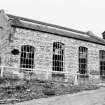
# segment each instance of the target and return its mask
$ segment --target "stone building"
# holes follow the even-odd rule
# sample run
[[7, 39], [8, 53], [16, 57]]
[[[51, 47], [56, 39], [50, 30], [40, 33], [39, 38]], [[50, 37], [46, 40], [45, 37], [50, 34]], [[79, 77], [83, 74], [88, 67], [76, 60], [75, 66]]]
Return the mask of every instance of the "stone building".
[[1, 72], [1, 76], [8, 75], [9, 72], [17, 71], [24, 74], [24, 76], [31, 74], [33, 79], [34, 78], [47, 79], [54, 80], [67, 81], [73, 83], [80, 80], [88, 80], [88, 82], [94, 81], [94, 80], [98, 82], [104, 78], [105, 72], [105, 40], [97, 37], [91, 32], [90, 31], [86, 32], [82, 32], [77, 30], [67, 28], [55, 25], [37, 21], [8, 14], [6, 14], [2, 9], [0, 12], [0, 58]]

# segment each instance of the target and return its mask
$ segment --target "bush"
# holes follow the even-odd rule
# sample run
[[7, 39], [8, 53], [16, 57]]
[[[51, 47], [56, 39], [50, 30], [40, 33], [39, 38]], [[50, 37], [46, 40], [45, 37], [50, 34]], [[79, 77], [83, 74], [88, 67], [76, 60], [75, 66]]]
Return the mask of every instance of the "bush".
[[48, 88], [44, 90], [43, 91], [44, 95], [51, 96], [56, 95], [55, 92], [55, 90], [53, 89]]
[[72, 85], [72, 86], [68, 83], [54, 82], [48, 81], [34, 80], [36, 79], [28, 81], [24, 80], [25, 81], [19, 80], [15, 81], [10, 79], [11, 80], [7, 80], [6, 83], [8, 83], [8, 81], [12, 83], [8, 86], [7, 87], [5, 84], [3, 88], [0, 88], [0, 100], [1, 98], [3, 99], [7, 98], [6, 99], [13, 97], [20, 100], [21, 101], [29, 100], [33, 99], [37, 99], [40, 98], [53, 96], [57, 95], [61, 95], [75, 93], [85, 90], [90, 90], [99, 88], [99, 87], [92, 85], [80, 85], [76, 86]]

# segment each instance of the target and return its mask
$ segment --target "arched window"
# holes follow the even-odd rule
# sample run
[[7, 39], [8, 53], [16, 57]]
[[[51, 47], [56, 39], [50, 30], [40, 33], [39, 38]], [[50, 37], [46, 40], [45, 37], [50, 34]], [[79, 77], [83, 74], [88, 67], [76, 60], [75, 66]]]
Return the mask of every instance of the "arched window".
[[88, 49], [85, 47], [80, 46], [79, 49], [79, 73], [82, 74], [86, 74], [87, 72], [87, 61]]
[[100, 64], [100, 73], [101, 77], [105, 77], [105, 51], [104, 50], [100, 50], [99, 52]]
[[1, 65], [1, 55], [0, 58], [0, 76], [1, 74], [1, 68], [2, 70]]
[[0, 57], [0, 66], [1, 64], [1, 55]]
[[64, 44], [60, 42], [54, 42], [53, 45], [53, 71], [63, 71], [64, 67]]
[[21, 53], [20, 66], [22, 68], [30, 68], [30, 69], [34, 67], [34, 47], [29, 45], [23, 45], [21, 48]]

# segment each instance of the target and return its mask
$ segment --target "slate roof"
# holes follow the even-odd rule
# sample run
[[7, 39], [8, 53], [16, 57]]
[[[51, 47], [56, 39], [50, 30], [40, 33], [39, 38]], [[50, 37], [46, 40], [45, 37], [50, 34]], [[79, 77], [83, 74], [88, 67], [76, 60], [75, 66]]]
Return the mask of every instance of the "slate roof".
[[47, 23], [34, 20], [21, 17], [8, 14], [6, 15], [10, 18], [11, 22], [11, 26], [16, 27], [28, 29], [33, 30], [44, 32], [47, 32], [48, 33], [57, 35], [65, 37], [72, 38], [79, 40], [90, 42], [98, 44], [105, 45], [105, 40], [94, 35], [93, 33], [89, 32], [84, 32], [76, 30], [73, 29], [60, 26]]

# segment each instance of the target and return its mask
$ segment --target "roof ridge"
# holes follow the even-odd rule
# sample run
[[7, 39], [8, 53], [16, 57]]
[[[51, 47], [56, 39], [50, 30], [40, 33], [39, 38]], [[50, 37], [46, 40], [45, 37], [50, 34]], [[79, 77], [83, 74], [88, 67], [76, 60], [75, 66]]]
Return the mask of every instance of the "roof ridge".
[[[38, 21], [26, 18], [21, 17], [8, 14], [6, 14], [10, 19], [12, 24], [11, 25], [15, 26], [16, 28], [16, 26], [21, 28], [32, 29], [30, 30], [35, 30], [43, 32], [45, 32], [58, 35], [64, 36], [81, 40], [92, 42], [100, 44], [105, 45], [105, 41], [103, 39], [99, 38], [98, 38], [92, 34], [89, 34], [90, 31], [86, 32], [79, 31], [77, 30], [64, 27], [57, 25], [52, 24]], [[17, 20], [15, 23], [12, 21]], [[32, 23], [36, 23], [37, 24], [32, 24]], [[76, 35], [76, 34], [80, 34], [81, 35]], [[72, 35], [70, 34], [71, 32], [72, 34]], [[30, 23], [27, 23], [28, 22]], [[86, 35], [88, 36], [85, 36]]]
[[31, 19], [27, 18], [24, 18], [22, 17], [9, 14], [7, 14], [8, 17], [17, 19], [30, 22], [33, 23], [35, 23], [47, 26], [59, 29], [63, 30], [62, 29], [66, 31], [70, 31], [82, 34], [87, 34], [87, 32], [85, 32], [73, 29], [66, 27], [61, 26], [48, 23], [44, 22]]

